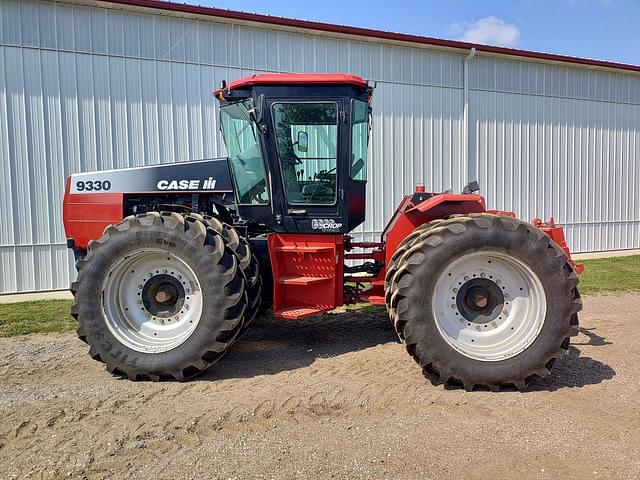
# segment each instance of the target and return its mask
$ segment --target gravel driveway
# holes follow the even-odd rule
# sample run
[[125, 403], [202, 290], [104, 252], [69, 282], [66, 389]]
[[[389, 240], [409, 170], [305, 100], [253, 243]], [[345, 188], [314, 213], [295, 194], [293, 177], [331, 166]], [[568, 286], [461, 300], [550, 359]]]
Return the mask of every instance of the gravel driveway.
[[206, 375], [188, 383], [134, 383], [113, 377], [88, 357], [85, 346], [71, 334], [35, 335], [0, 340], [0, 478], [339, 478], [489, 478], [640, 478], [640, 312], [640, 294], [585, 298], [581, 332], [570, 352], [547, 381], [535, 383], [528, 392], [474, 393], [431, 386], [397, 341], [383, 309], [325, 315], [297, 322], [275, 322], [267, 327], [257, 327]]

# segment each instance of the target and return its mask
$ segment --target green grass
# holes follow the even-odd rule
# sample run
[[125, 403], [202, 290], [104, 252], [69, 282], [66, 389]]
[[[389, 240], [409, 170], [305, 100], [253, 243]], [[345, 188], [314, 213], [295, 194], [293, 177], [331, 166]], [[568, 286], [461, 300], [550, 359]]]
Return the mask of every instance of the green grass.
[[635, 256], [615, 257], [580, 261], [585, 265], [585, 272], [581, 275], [579, 288], [582, 295], [613, 293], [637, 290], [640, 290], [640, 254]]
[[[45, 300], [7, 304], [0, 304], [0, 337], [7, 337], [35, 333], [61, 332], [72, 331], [76, 329], [76, 322], [69, 314], [69, 309], [73, 301], [68, 300]], [[618, 257], [583, 261], [586, 270], [580, 279], [580, 290], [583, 295], [613, 293], [629, 291], [640, 291], [640, 255], [636, 256]], [[354, 307], [349, 305], [346, 310], [356, 309], [366, 311], [367, 305], [363, 304]]]
[[44, 300], [4, 304], [0, 304], [0, 337], [7, 337], [35, 333], [65, 332], [75, 330], [77, 324], [68, 312], [73, 301], [69, 300]]

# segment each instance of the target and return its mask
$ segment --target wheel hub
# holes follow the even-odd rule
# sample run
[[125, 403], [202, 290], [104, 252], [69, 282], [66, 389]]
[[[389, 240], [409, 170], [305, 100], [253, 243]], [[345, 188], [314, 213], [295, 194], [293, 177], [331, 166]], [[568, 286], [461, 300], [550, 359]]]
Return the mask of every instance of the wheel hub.
[[504, 306], [504, 296], [500, 288], [493, 280], [489, 279], [485, 277], [477, 277], [467, 281], [459, 288], [456, 298], [456, 307], [463, 318], [471, 322], [483, 324], [490, 322], [496, 318], [502, 310]]
[[141, 294], [144, 307], [153, 315], [160, 317], [166, 318], [175, 316], [180, 310], [184, 304], [185, 298], [185, 289], [177, 277], [167, 274], [161, 274], [153, 276], [145, 283]]
[[489, 303], [489, 297], [487, 292], [483, 289], [475, 288], [470, 291], [465, 299], [467, 306], [475, 311], [481, 311], [486, 308]]

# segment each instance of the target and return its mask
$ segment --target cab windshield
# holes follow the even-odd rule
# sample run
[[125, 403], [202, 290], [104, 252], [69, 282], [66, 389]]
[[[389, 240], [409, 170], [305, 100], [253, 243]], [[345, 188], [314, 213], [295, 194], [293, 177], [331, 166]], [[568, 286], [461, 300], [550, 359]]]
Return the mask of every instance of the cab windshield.
[[266, 174], [258, 136], [255, 130], [255, 125], [249, 113], [253, 106], [253, 101], [249, 99], [244, 101], [228, 105], [221, 108], [221, 118], [223, 135], [232, 171], [238, 203], [248, 205], [263, 205], [269, 203], [269, 195], [266, 185]]

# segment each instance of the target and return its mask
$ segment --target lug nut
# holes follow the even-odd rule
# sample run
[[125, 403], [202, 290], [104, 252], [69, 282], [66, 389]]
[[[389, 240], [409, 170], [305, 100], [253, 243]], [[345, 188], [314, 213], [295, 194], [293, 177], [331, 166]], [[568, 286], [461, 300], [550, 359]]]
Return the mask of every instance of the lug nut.
[[486, 275], [484, 272], [481, 272], [480, 275], [480, 277], [484, 278]]
[[452, 290], [455, 294], [456, 292], [457, 294], [458, 290], [457, 288], [453, 288]]
[[469, 280], [469, 276], [464, 276], [464, 280], [466, 281]]

